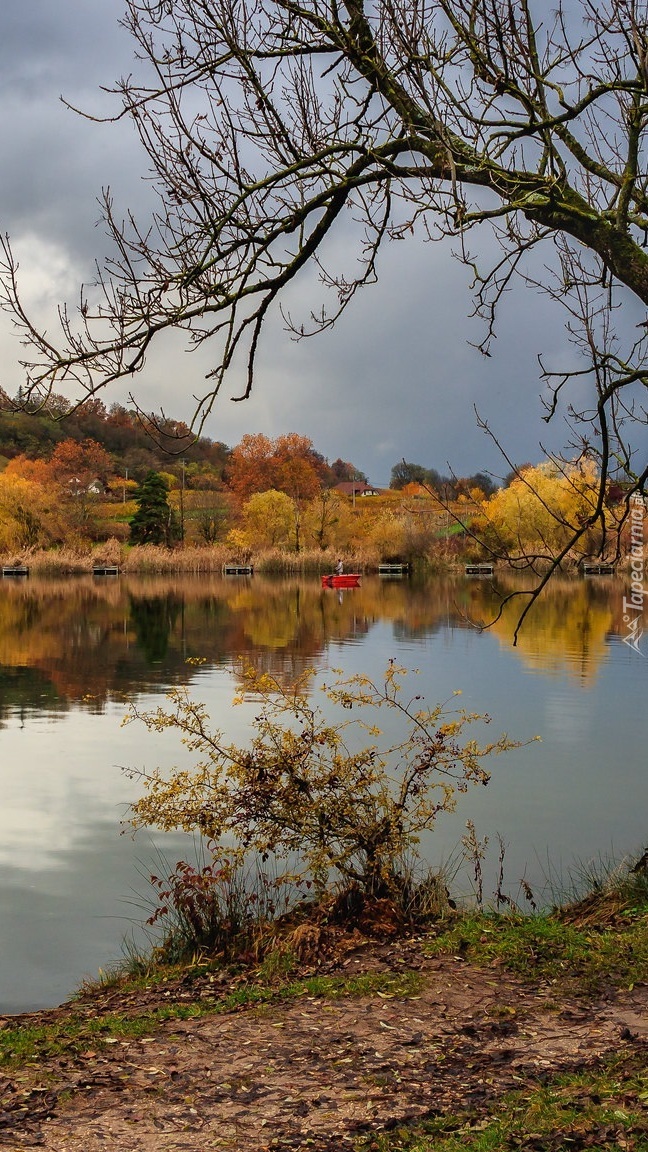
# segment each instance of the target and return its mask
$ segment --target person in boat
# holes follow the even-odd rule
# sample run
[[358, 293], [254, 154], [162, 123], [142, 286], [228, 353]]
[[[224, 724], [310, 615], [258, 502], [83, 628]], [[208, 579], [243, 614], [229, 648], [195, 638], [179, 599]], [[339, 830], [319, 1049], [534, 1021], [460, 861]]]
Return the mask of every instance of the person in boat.
[[343, 560], [339, 557], [335, 566], [335, 575], [342, 575], [344, 570]]

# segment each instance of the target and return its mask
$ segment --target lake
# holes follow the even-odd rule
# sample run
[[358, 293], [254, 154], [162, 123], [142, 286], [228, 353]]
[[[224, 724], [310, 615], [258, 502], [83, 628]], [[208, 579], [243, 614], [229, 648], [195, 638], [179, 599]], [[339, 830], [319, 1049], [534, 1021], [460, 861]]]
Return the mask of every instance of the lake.
[[[442, 818], [424, 845], [427, 858], [436, 865], [455, 855], [468, 818], [490, 839], [486, 895], [492, 888], [499, 832], [507, 843], [504, 890], [517, 897], [522, 875], [540, 893], [550, 876], [565, 882], [573, 862], [638, 852], [646, 844], [648, 651], [643, 656], [624, 643], [623, 600], [628, 590], [622, 578], [558, 579], [549, 586], [513, 648], [512, 633], [522, 601], [511, 601], [490, 629], [479, 629], [497, 614], [498, 596], [491, 580], [445, 577], [422, 580], [365, 578], [360, 588], [344, 592], [320, 589], [318, 578], [123, 577], [0, 580], [0, 1013], [54, 1005], [120, 958], [123, 939], [149, 914], [151, 898], [147, 875], [193, 852], [189, 837], [131, 833], [124, 822], [139, 786], [122, 769], [178, 763], [182, 752], [169, 736], [151, 735], [140, 724], [121, 725], [131, 700], [143, 709], [158, 704], [172, 685], [187, 684], [231, 738], [245, 741], [254, 704], [230, 707], [242, 668], [250, 663], [285, 680], [310, 667], [330, 680], [331, 669], [380, 675], [390, 657], [421, 672], [417, 688], [433, 704], [460, 688], [464, 708], [492, 715], [492, 729], [522, 740], [538, 734], [543, 740], [492, 761], [490, 785], [462, 796], [456, 814]], [[458, 890], [468, 893], [471, 879], [464, 868], [455, 879]], [[500, 593], [518, 586], [499, 576], [495, 583]]]

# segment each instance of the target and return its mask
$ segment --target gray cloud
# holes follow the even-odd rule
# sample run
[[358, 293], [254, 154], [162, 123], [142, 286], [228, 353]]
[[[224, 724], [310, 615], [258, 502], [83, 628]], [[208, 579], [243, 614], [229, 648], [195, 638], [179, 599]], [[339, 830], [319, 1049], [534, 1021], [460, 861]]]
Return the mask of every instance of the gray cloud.
[[138, 144], [126, 125], [95, 124], [67, 109], [61, 98], [94, 116], [106, 116], [118, 109], [115, 100], [99, 90], [132, 67], [132, 48], [128, 36], [117, 24], [118, 7], [93, 0], [63, 0], [54, 5], [45, 0], [31, 0], [27, 5], [16, 0], [4, 0], [0, 14], [0, 146], [4, 159], [0, 209], [1, 227], [18, 237], [23, 232], [37, 232], [64, 245], [81, 268], [91, 268], [93, 259], [102, 245], [95, 226], [99, 215], [97, 200], [103, 186], [114, 184], [122, 190], [127, 201], [143, 197], [137, 179], [143, 163]]
[[[508, 296], [492, 358], [486, 359], [467, 343], [480, 339], [480, 327], [471, 320], [466, 270], [452, 258], [449, 248], [413, 240], [388, 245], [382, 257], [380, 282], [361, 293], [333, 332], [296, 344], [284, 330], [279, 316], [273, 317], [261, 345], [256, 391], [247, 403], [232, 404], [227, 395], [220, 397], [204, 431], [209, 435], [233, 444], [247, 431], [263, 431], [272, 436], [292, 430], [307, 434], [325, 455], [351, 459], [377, 483], [388, 481], [391, 466], [403, 457], [444, 471], [448, 464], [459, 474], [486, 468], [503, 475], [509, 468], [476, 425], [474, 406], [488, 419], [516, 462], [540, 459], [539, 440], [557, 449], [565, 437], [559, 420], [552, 431], [542, 423], [537, 353], [543, 349], [556, 360], [573, 361], [560, 316], [538, 296], [521, 288]], [[13, 236], [19, 254], [28, 237], [30, 260], [41, 243], [45, 263], [53, 249], [69, 270], [68, 280], [92, 278], [94, 258], [103, 254], [107, 244], [96, 224], [101, 187], [110, 185], [120, 207], [145, 219], [151, 203], [151, 187], [144, 179], [146, 162], [128, 125], [98, 125], [74, 115], [59, 101], [59, 95], [99, 116], [116, 107], [99, 88], [131, 70], [132, 44], [118, 24], [119, 5], [91, 0], [4, 0], [0, 12], [0, 147], [4, 162], [0, 196], [0, 228]], [[207, 349], [187, 355], [179, 338], [170, 337], [151, 353], [146, 369], [133, 383], [141, 405], [187, 419], [193, 410], [192, 396], [201, 394], [210, 363]], [[0, 331], [3, 386], [17, 387], [19, 350], [4, 317]], [[312, 274], [295, 285], [287, 304], [305, 313], [323, 295]], [[105, 395], [106, 401], [126, 399], [126, 387]], [[333, 242], [333, 256], [345, 246], [344, 235]], [[240, 382], [232, 381], [230, 394], [235, 394]], [[30, 268], [31, 276], [48, 268]]]

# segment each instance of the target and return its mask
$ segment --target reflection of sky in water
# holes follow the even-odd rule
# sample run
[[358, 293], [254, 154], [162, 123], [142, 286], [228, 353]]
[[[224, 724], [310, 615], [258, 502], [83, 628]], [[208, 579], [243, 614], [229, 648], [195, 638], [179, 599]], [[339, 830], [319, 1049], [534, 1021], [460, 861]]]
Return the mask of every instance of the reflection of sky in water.
[[517, 653], [501, 645], [495, 635], [449, 629], [432, 638], [395, 646], [390, 626], [382, 623], [373, 628], [362, 648], [329, 650], [329, 666], [344, 665], [346, 671], [378, 670], [392, 655], [408, 667], [421, 669], [420, 683], [431, 702], [447, 698], [450, 690], [461, 689], [460, 703], [468, 710], [491, 714], [490, 738], [505, 730], [511, 738], [523, 740], [539, 734], [543, 741], [490, 760], [491, 781], [488, 787], [475, 789], [460, 799], [455, 815], [441, 817], [434, 833], [426, 838], [426, 854], [433, 864], [449, 858], [464, 832], [466, 817], [474, 819], [479, 836], [489, 835], [491, 841], [489, 878], [492, 883], [497, 854], [495, 836], [499, 830], [508, 844], [505, 870], [512, 896], [516, 894], [519, 878], [526, 873], [538, 891], [546, 885], [548, 870], [566, 874], [575, 861], [639, 850], [646, 838], [645, 814], [648, 806], [645, 700], [648, 687], [648, 663], [618, 642], [613, 643], [596, 679], [583, 684], [568, 669], [543, 671], [519, 660]]
[[[110, 705], [100, 716], [74, 709], [63, 717], [12, 717], [0, 734], [0, 942], [0, 1013], [57, 1003], [72, 993], [86, 975], [93, 977], [121, 957], [121, 942], [151, 912], [135, 894], [135, 889], [147, 894], [146, 875], [160, 868], [159, 851], [174, 865], [177, 859], [195, 856], [192, 838], [180, 835], [155, 836], [155, 844], [147, 830], [119, 835], [129, 802], [141, 788], [121, 768], [147, 769], [158, 763], [191, 764], [191, 756], [173, 736], [148, 733], [140, 723], [121, 726], [125, 706]], [[244, 741], [252, 705], [231, 709], [235, 680], [228, 671], [199, 672], [196, 693], [208, 700], [215, 723], [226, 722], [232, 737]], [[159, 696], [145, 696], [138, 702], [141, 708], [158, 706]]]
[[[437, 616], [432, 627], [406, 628], [407, 602], [398, 620], [381, 618], [379, 609], [359, 613], [360, 625], [345, 627], [303, 658], [319, 669], [318, 680], [331, 682], [333, 668], [379, 675], [390, 657], [422, 672], [415, 685], [433, 704], [461, 688], [459, 703], [469, 710], [492, 714], [491, 738], [504, 730], [519, 740], [540, 734], [543, 741], [491, 761], [492, 784], [461, 797], [457, 814], [443, 818], [424, 846], [433, 865], [449, 857], [462, 836], [468, 815], [475, 821], [479, 835], [492, 838], [486, 885], [492, 885], [497, 830], [509, 843], [506, 861], [507, 887], [514, 896], [523, 872], [539, 888], [548, 867], [559, 873], [575, 859], [639, 849], [646, 837], [646, 734], [645, 709], [648, 663], [617, 640], [608, 645], [594, 675], [582, 676], [583, 648], [574, 643], [561, 650], [555, 639], [555, 659], [548, 659], [539, 635], [526, 641], [525, 651], [515, 651], [500, 636], [452, 626], [452, 619]], [[140, 724], [121, 725], [125, 706], [109, 701], [94, 713], [69, 699], [67, 713], [6, 710], [0, 745], [0, 1011], [56, 1003], [71, 993], [83, 977], [116, 960], [131, 918], [146, 917], [128, 902], [135, 888], [147, 887], [138, 874], [158, 867], [148, 833], [120, 836], [120, 821], [140, 786], [122, 772], [120, 765], [142, 770], [155, 765], [192, 762], [174, 734], [149, 734]], [[193, 670], [193, 694], [207, 703], [215, 723], [233, 740], [245, 742], [255, 703], [231, 707], [237, 681], [226, 669], [207, 666]], [[172, 862], [189, 853], [186, 838], [159, 838]], [[144, 678], [148, 694], [137, 701], [142, 709], [161, 702]], [[269, 651], [260, 643], [246, 652], [264, 665]], [[289, 644], [284, 655], [271, 655], [289, 666], [294, 652]]]
[[586, 744], [593, 720], [591, 703], [593, 698], [582, 696], [575, 698], [569, 693], [563, 696], [555, 694], [547, 696], [542, 717], [542, 728], [545, 740], [552, 737], [568, 746]]
[[[3, 927], [0, 937], [0, 1013], [56, 1004], [70, 995], [85, 977], [96, 978], [101, 967], [105, 969], [120, 959], [122, 940], [133, 935], [141, 941], [140, 925], [151, 910], [146, 908], [148, 888], [145, 877], [161, 863], [151, 836], [121, 837], [115, 821], [88, 818], [82, 836], [79, 829], [73, 842], [49, 854], [47, 866], [24, 868], [0, 864], [0, 917]], [[172, 865], [193, 848], [187, 837], [166, 837], [164, 851]]]
[[[79, 839], [84, 837], [89, 824], [111, 819], [117, 828], [127, 812], [128, 804], [141, 790], [136, 780], [130, 779], [123, 769], [145, 770], [159, 763], [191, 763], [191, 757], [172, 733], [165, 735], [147, 732], [141, 723], [121, 724], [126, 708], [112, 705], [100, 716], [78, 711], [69, 712], [63, 721], [34, 718], [19, 726], [12, 721], [0, 734], [2, 769], [0, 780], [0, 864], [16, 865], [29, 870], [61, 867], [67, 851], [73, 850]], [[233, 682], [228, 673], [214, 673], [209, 692], [213, 716], [227, 715], [239, 720], [231, 708]], [[246, 730], [244, 710], [240, 711], [240, 721], [229, 726], [242, 741]], [[159, 697], [144, 697], [139, 703], [143, 709], [159, 704]]]

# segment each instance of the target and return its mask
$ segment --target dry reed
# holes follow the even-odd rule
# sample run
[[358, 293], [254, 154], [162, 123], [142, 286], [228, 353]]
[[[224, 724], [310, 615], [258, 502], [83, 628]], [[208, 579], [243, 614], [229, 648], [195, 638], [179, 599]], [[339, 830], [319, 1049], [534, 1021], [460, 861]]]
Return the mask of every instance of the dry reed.
[[[0, 555], [0, 565], [25, 564], [32, 573], [52, 576], [91, 573], [95, 565], [115, 565], [128, 574], [221, 574], [226, 564], [250, 564], [258, 574], [297, 576], [332, 572], [339, 557], [343, 559], [345, 570], [363, 573], [376, 571], [381, 558], [379, 551], [373, 547], [361, 547], [351, 552], [333, 550], [307, 549], [297, 553], [276, 548], [236, 554], [227, 545], [221, 544], [170, 548], [148, 544], [129, 547], [114, 535], [107, 540], [94, 545], [89, 544], [37, 550], [24, 549]], [[433, 565], [436, 558], [431, 555], [427, 561]]]

